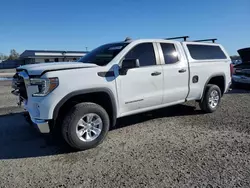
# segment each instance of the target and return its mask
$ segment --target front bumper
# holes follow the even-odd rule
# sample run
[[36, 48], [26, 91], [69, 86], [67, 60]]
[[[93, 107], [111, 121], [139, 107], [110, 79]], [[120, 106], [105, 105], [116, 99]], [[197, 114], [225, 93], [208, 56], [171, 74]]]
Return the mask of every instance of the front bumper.
[[237, 83], [250, 84], [250, 77], [239, 75], [233, 75], [232, 78], [233, 82]]
[[44, 120], [32, 119], [31, 117], [31, 120], [36, 127], [39, 131], [41, 133], [50, 133], [49, 122]]
[[[48, 120], [35, 119], [37, 118], [32, 117], [30, 112], [28, 111], [26, 111], [26, 114], [25, 112], [24, 116], [28, 123], [35, 127], [40, 133], [50, 133], [50, 129], [49, 122]], [[25, 107], [23, 108], [26, 110]]]
[[[25, 109], [28, 114], [28, 119], [27, 117], [28, 122], [35, 126], [41, 134], [42, 133], [48, 133], [50, 132], [49, 121], [50, 120], [45, 120], [36, 118], [36, 117], [33, 115], [38, 113], [36, 109], [35, 108], [31, 109], [28, 108], [27, 101], [25, 100], [21, 101], [23, 102], [19, 102], [21, 106]], [[35, 104], [34, 106], [36, 106]]]
[[49, 123], [48, 119], [47, 114], [49, 111], [48, 105], [44, 105], [42, 102], [43, 98], [32, 98], [32, 93], [36, 92], [37, 88], [36, 86], [30, 86], [29, 83], [29, 76], [24, 72], [19, 72], [18, 75], [19, 76], [23, 78], [24, 85], [25, 89], [22, 89], [22, 92], [20, 92], [20, 82], [14, 78], [13, 81], [12, 85], [13, 89], [12, 94], [13, 94], [19, 97], [19, 100], [18, 105], [23, 107], [28, 113], [28, 122], [34, 125], [38, 129], [40, 133], [48, 133], [50, 132]]

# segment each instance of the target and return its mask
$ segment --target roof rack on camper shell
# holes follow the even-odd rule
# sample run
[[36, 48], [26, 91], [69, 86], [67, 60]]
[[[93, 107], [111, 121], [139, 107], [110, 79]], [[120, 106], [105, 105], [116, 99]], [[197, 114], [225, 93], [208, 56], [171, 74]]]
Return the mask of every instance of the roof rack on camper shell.
[[179, 36], [181, 37], [176, 37], [166, 38], [166, 40], [170, 40], [179, 39], [184, 39], [182, 40], [187, 41], [187, 38], [189, 38], [189, 36]]
[[215, 41], [219, 39], [216, 38], [211, 38], [213, 39], [208, 39], [196, 40], [192, 42], [206, 42], [210, 41], [214, 43], [215, 43]]
[[[172, 40], [179, 39], [183, 39], [184, 42], [186, 42], [188, 38], [191, 38], [188, 36], [178, 36], [180, 37], [175, 37], [165, 38], [165, 40]], [[197, 40], [191, 41], [194, 42], [207, 42], [211, 41], [212, 43], [216, 43], [214, 42], [219, 39], [216, 38], [210, 38], [212, 39], [207, 39]], [[133, 39], [129, 37], [125, 37], [127, 38], [123, 41], [127, 42], [132, 40]]]
[[[181, 37], [177, 37], [165, 38], [165, 40], [170, 40], [179, 39], [183, 39], [184, 41], [188, 41], [186, 40], [191, 37], [188, 36], [179, 36]], [[212, 39], [208, 39], [196, 40], [192, 41], [195, 42], [207, 42], [211, 41], [211, 42], [215, 43], [215, 41], [219, 39], [216, 38], [210, 38]]]

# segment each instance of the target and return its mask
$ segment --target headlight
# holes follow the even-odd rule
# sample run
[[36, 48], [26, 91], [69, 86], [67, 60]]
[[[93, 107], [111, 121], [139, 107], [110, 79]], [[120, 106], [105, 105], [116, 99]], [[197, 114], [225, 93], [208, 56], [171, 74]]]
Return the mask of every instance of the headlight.
[[57, 86], [58, 88], [59, 82], [58, 78], [33, 78], [35, 79], [30, 79], [30, 85], [34, 85], [38, 86], [38, 92], [33, 94], [33, 96], [37, 97], [44, 96], [48, 95], [51, 91], [52, 92]]

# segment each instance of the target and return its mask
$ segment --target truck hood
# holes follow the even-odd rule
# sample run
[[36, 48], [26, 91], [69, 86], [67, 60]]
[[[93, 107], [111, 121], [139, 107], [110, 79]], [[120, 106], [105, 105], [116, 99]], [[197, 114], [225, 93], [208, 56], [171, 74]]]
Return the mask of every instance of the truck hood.
[[250, 64], [250, 48], [246, 48], [238, 50], [238, 52], [242, 60], [242, 63], [249, 64]]
[[40, 75], [44, 73], [45, 72], [53, 71], [64, 70], [72, 69], [85, 68], [89, 68], [98, 66], [94, 64], [93, 64], [78, 62], [57, 62], [55, 63], [43, 63], [28, 65], [21, 66], [17, 68], [17, 72], [18, 71], [26, 70], [29, 75]]

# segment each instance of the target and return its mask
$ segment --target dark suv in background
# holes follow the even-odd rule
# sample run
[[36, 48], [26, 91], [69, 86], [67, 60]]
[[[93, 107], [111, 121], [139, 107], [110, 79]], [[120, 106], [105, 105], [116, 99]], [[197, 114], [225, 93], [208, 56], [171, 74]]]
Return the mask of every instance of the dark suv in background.
[[250, 86], [250, 48], [246, 48], [238, 50], [238, 52], [242, 60], [242, 63], [234, 66], [234, 73], [232, 77], [232, 82], [234, 86], [242, 85], [246, 85]]

